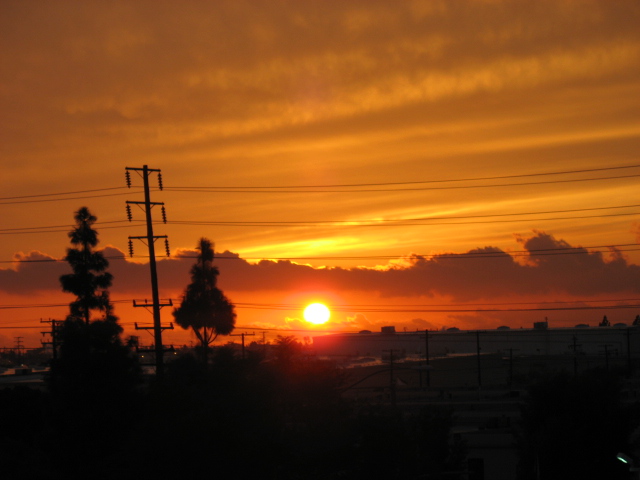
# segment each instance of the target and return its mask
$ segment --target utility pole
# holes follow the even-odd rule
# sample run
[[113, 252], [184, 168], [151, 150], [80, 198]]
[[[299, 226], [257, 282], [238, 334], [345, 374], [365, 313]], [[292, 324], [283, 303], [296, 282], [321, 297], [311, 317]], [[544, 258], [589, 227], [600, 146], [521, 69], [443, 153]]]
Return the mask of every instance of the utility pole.
[[51, 319], [45, 320], [41, 319], [39, 323], [48, 323], [51, 327], [51, 331], [45, 331], [40, 333], [43, 335], [49, 335], [52, 341], [49, 342], [41, 341], [42, 346], [51, 345], [52, 349], [52, 357], [53, 361], [57, 360], [57, 342], [58, 328], [62, 325], [63, 321]]
[[478, 329], [476, 332], [476, 336], [477, 358], [477, 367], [478, 389], [478, 393], [480, 396], [480, 391], [482, 386], [481, 367], [481, 360], [480, 353], [481, 349], [480, 344], [480, 332]]
[[396, 391], [393, 374], [394, 356], [394, 352], [393, 348], [388, 350], [383, 350], [383, 352], [389, 352], [389, 379], [390, 397], [392, 406], [395, 407], [396, 405]]
[[429, 343], [429, 331], [427, 328], [425, 331], [425, 349], [426, 367], [427, 365], [426, 374], [426, 380], [427, 388], [431, 387], [430, 386], [430, 364]]
[[163, 358], [164, 348], [162, 341], [162, 331], [168, 328], [173, 329], [173, 324], [169, 327], [162, 327], [160, 316], [160, 307], [173, 305], [171, 300], [161, 304], [159, 297], [155, 251], [155, 241], [160, 238], [164, 238], [167, 256], [170, 255], [167, 236], [154, 236], [151, 209], [155, 206], [161, 206], [163, 220], [166, 224], [166, 215], [163, 202], [151, 202], [150, 198], [149, 175], [153, 172], [158, 172], [158, 189], [163, 190], [161, 173], [160, 169], [150, 169], [146, 164], [141, 168], [125, 167], [127, 186], [131, 187], [130, 171], [136, 171], [143, 179], [145, 201], [141, 202], [127, 201], [127, 214], [130, 222], [132, 219], [131, 204], [142, 206], [145, 213], [147, 232], [146, 236], [129, 236], [129, 254], [133, 257], [133, 248], [132, 239], [142, 240], [148, 246], [152, 294], [152, 303], [150, 304], [145, 300], [141, 302], [133, 300], [134, 307], [151, 307], [153, 314], [153, 328], [135, 326], [138, 329], [153, 329], [156, 373], [159, 378], [164, 374], [164, 362]]
[[509, 378], [508, 385], [512, 387], [513, 377], [513, 352], [514, 350], [518, 350], [520, 349], [509, 348]]
[[604, 347], [605, 361], [605, 368], [607, 372], [609, 369], [609, 359], [610, 351], [608, 347], [614, 346], [610, 344], [604, 344], [599, 346]]
[[577, 336], [573, 335], [573, 344], [568, 346], [573, 350], [574, 354], [574, 376], [577, 376], [578, 370], [577, 353], [578, 355], [578, 347], [581, 347], [581, 344], [577, 344]]
[[631, 361], [631, 349], [630, 332], [630, 328], [628, 327], [626, 328], [627, 358], [627, 371], [629, 376], [631, 373], [632, 366]]
[[254, 333], [248, 334], [249, 333], [234, 334], [230, 334], [230, 336], [241, 336], [242, 340], [242, 358], [244, 361], [245, 357], [245, 336], [255, 336], [255, 331]]
[[24, 337], [20, 336], [16, 337], [14, 337], [15, 342], [14, 351], [15, 352], [17, 357], [21, 362], [22, 360], [22, 351], [24, 347], [23, 340]]
[[266, 359], [267, 351], [266, 337], [266, 333], [264, 330], [262, 333], [262, 337], [263, 355], [263, 359]]

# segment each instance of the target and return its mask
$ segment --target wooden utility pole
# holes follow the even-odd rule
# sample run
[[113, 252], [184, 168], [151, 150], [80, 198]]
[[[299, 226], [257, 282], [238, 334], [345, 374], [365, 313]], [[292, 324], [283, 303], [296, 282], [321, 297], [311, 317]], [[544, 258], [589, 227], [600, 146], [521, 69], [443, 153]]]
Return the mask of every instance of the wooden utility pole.
[[610, 344], [602, 344], [604, 345], [599, 345], [604, 348], [605, 362], [605, 368], [607, 372], [609, 369], [609, 360], [610, 352], [609, 347], [614, 346]]
[[427, 365], [426, 374], [426, 382], [428, 389], [430, 386], [430, 364], [429, 343], [429, 331], [427, 328], [425, 331], [425, 349], [426, 367]]
[[132, 239], [142, 240], [148, 246], [152, 294], [152, 303], [148, 303], [146, 299], [142, 302], [133, 300], [134, 307], [151, 307], [153, 315], [153, 328], [135, 326], [139, 329], [153, 330], [156, 373], [160, 378], [164, 372], [164, 362], [163, 355], [165, 350], [162, 341], [162, 331], [168, 328], [173, 329], [173, 324], [169, 327], [162, 327], [160, 316], [160, 307], [173, 305], [171, 300], [161, 304], [159, 297], [155, 250], [155, 241], [160, 238], [164, 238], [167, 256], [170, 255], [167, 236], [154, 236], [151, 210], [155, 206], [161, 206], [164, 224], [167, 221], [163, 202], [151, 202], [150, 198], [149, 175], [153, 172], [158, 172], [159, 190], [163, 189], [161, 173], [159, 169], [151, 169], [146, 164], [141, 168], [125, 167], [127, 186], [131, 188], [130, 171], [136, 171], [143, 179], [145, 201], [141, 202], [127, 201], [127, 214], [130, 222], [132, 218], [131, 209], [132, 204], [142, 206], [145, 213], [147, 232], [146, 236], [129, 236], [129, 254], [133, 255]]
[[254, 333], [248, 334], [249, 333], [232, 334], [229, 336], [241, 336], [242, 340], [242, 358], [244, 361], [245, 357], [245, 336], [255, 336], [255, 331]]
[[477, 369], [478, 387], [478, 391], [479, 393], [482, 386], [481, 367], [481, 358], [480, 353], [481, 349], [480, 344], [480, 331], [476, 331], [476, 336], [477, 358]]
[[392, 406], [395, 407], [396, 405], [396, 388], [393, 375], [394, 357], [394, 352], [393, 348], [388, 350], [383, 350], [383, 352], [389, 352], [389, 378], [390, 398]]
[[581, 344], [577, 344], [577, 336], [573, 334], [572, 340], [573, 338], [573, 344], [568, 346], [573, 350], [574, 356], [574, 376], [577, 376], [578, 370], [578, 360], [577, 362], [578, 347], [581, 347]]
[[509, 378], [508, 385], [512, 387], [513, 377], [513, 352], [514, 350], [518, 350], [520, 349], [509, 348]]
[[262, 338], [263, 354], [263, 358], [266, 359], [267, 348], [266, 339], [266, 332], [263, 331], [262, 334]]
[[630, 333], [631, 329], [628, 327], [626, 328], [627, 352], [627, 371], [629, 376], [631, 373], [632, 368], [631, 357], [631, 344]]

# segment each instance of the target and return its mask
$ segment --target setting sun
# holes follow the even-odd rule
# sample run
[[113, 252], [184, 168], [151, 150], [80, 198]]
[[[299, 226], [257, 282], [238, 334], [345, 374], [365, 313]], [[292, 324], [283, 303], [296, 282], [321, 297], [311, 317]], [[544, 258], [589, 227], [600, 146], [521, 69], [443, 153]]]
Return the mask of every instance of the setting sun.
[[307, 322], [318, 325], [326, 323], [330, 317], [330, 311], [326, 305], [319, 303], [312, 303], [305, 308], [304, 313], [304, 318]]

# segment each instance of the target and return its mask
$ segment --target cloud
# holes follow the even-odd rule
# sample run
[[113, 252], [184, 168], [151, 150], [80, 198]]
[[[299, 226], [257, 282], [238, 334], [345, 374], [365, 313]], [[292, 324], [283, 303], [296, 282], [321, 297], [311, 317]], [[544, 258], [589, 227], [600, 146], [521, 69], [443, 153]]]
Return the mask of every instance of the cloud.
[[39, 5], [37, 9], [15, 2], [3, 2], [0, 29], [4, 48], [1, 59], [7, 69], [4, 78], [5, 108], [12, 132], [28, 121], [41, 127], [32, 131], [20, 128], [20, 132], [41, 147], [72, 128], [84, 134], [75, 137], [76, 149], [106, 134], [134, 143], [152, 141], [172, 145], [313, 123], [486, 91], [527, 88], [533, 84], [567, 82], [597, 76], [628, 76], [637, 71], [632, 60], [637, 55], [639, 36], [634, 20], [638, 12], [637, 2], [599, 2], [543, 1], [526, 3], [465, 1], [424, 8], [413, 2], [333, 2], [329, 9], [324, 2], [281, 2], [250, 6], [230, 0], [212, 3], [194, 2], [141, 2], [107, 6], [100, 2], [83, 2], [70, 9], [55, 3]]
[[[628, 263], [619, 251], [612, 249], [608, 255], [572, 246], [567, 242], [544, 232], [536, 231], [530, 237], [518, 239], [526, 253], [525, 262], [496, 247], [482, 247], [460, 254], [439, 254], [429, 258], [413, 256], [411, 262], [391, 263], [384, 268], [317, 268], [288, 261], [263, 261], [253, 264], [228, 251], [218, 254], [216, 263], [220, 269], [219, 286], [226, 292], [248, 293], [255, 292], [347, 291], [364, 292], [379, 297], [394, 297], [415, 298], [446, 297], [458, 302], [479, 301], [485, 299], [526, 296], [548, 296], [551, 301], [562, 296], [582, 297], [639, 292], [640, 267]], [[58, 278], [68, 268], [64, 263], [40, 262], [22, 262], [14, 268], [0, 269], [0, 291], [23, 295], [59, 289]], [[112, 247], [104, 249], [105, 256], [113, 258], [109, 270], [114, 276], [113, 291], [120, 295], [149, 295], [149, 265], [125, 261], [122, 252]], [[195, 252], [182, 252], [180, 257], [157, 261], [160, 290], [178, 296], [189, 282], [189, 269], [195, 261]], [[27, 254], [18, 254], [17, 258], [27, 260], [52, 260], [40, 251]], [[352, 320], [365, 328], [365, 317]]]
[[19, 252], [14, 255], [14, 268], [0, 269], [0, 291], [11, 294], [24, 295], [36, 295], [40, 293], [47, 292], [60, 289], [59, 277], [65, 273], [69, 273], [69, 269], [68, 265], [57, 262], [55, 258], [39, 251], [34, 251], [27, 253]]
[[410, 321], [410, 322], [413, 327], [414, 325], [416, 329], [425, 330], [433, 330], [438, 328], [438, 326], [433, 323], [423, 319], [419, 318], [415, 318]]
[[411, 266], [389, 266], [385, 269], [373, 268], [329, 268], [319, 269], [286, 261], [261, 261], [254, 265], [239, 259], [220, 262], [221, 282], [230, 291], [282, 290], [287, 291], [313, 290], [374, 292], [381, 297], [418, 297], [447, 296], [458, 302], [513, 296], [542, 295], [562, 295], [585, 296], [619, 293], [636, 293], [640, 287], [640, 267], [628, 263], [619, 251], [612, 249], [608, 255], [572, 246], [567, 242], [544, 232], [534, 232], [528, 239], [520, 240], [530, 262], [523, 264], [507, 252], [494, 247], [477, 248], [462, 254], [439, 254], [429, 258], [415, 257]]

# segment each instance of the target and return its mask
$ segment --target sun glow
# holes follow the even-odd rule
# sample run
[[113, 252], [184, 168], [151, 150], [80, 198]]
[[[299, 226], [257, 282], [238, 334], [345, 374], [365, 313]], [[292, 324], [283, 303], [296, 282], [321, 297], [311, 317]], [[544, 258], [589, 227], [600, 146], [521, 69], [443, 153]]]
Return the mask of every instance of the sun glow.
[[321, 303], [312, 303], [305, 308], [304, 313], [304, 319], [308, 322], [316, 325], [320, 325], [325, 323], [329, 320], [331, 313], [327, 306]]

